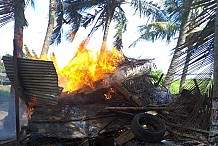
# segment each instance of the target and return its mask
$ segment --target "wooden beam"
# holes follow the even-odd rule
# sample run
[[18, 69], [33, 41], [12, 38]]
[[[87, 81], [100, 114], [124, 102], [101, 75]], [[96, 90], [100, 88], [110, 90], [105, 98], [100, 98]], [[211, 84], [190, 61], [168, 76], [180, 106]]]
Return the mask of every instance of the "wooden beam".
[[114, 86], [116, 90], [120, 91], [124, 96], [124, 98], [126, 98], [129, 102], [133, 104], [133, 106], [144, 106], [143, 102], [139, 99], [140, 98], [136, 96], [131, 94], [121, 83], [116, 82], [111, 86]]
[[14, 79], [15, 85], [14, 84], [15, 96], [15, 109], [16, 111], [15, 110], [16, 116], [16, 145], [19, 146], [20, 146], [20, 125], [19, 110], [19, 103], [20, 93], [19, 88], [20, 90], [19, 81], [18, 69], [17, 58], [17, 42], [14, 38], [14, 43], [13, 41], [14, 47], [13, 53], [14, 65], [14, 77], [15, 75]]

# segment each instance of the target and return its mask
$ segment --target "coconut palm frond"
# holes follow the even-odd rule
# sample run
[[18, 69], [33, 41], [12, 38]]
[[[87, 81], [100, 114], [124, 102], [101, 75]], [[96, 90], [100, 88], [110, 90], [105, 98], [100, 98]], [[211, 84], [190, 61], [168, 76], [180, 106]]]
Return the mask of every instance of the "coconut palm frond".
[[[203, 30], [201, 29], [203, 28], [199, 28], [191, 29], [187, 34], [189, 38], [190, 36], [192, 40], [191, 41], [187, 41], [179, 48], [183, 51], [180, 57], [181, 57], [180, 60], [181, 63], [178, 64], [178, 68], [179, 67], [183, 66], [185, 58], [186, 58], [187, 48], [189, 46], [194, 46], [194, 48], [198, 48], [203, 46], [206, 45], [207, 45], [207, 41], [214, 37], [214, 32], [215, 26], [214, 28], [215, 20], [216, 19], [211, 19], [207, 24]], [[199, 51], [195, 52], [194, 58], [200, 55], [202, 50], [197, 50]]]
[[14, 19], [14, 7], [13, 3], [9, 1], [7, 2], [3, 2], [5, 1], [1, 2], [0, 3], [0, 27], [1, 27], [8, 23], [9, 22], [13, 21]]
[[116, 32], [114, 36], [115, 40], [113, 44], [114, 44], [114, 48], [115, 46], [118, 50], [122, 50], [123, 46], [122, 38], [122, 34], [126, 31], [127, 23], [127, 19], [125, 15], [125, 13], [121, 7], [116, 8], [119, 10], [117, 12], [116, 10], [114, 16], [115, 22], [114, 20], [115, 24], [115, 28]]
[[137, 43], [143, 40], [143, 36], [141, 34], [141, 36], [131, 43], [128, 47], [129, 48], [134, 47], [138, 44]]
[[133, 45], [137, 43], [137, 41], [142, 40], [150, 41], [154, 41], [158, 39], [166, 39], [167, 42], [170, 42], [171, 38], [175, 36], [176, 32], [178, 29], [179, 25], [175, 24], [176, 23], [166, 22], [152, 22], [151, 24], [139, 26], [138, 33], [139, 31], [141, 35], [140, 36], [137, 40], [133, 42], [131, 46], [135, 46]]
[[13, 19], [16, 19], [18, 24], [23, 27], [28, 26], [27, 20], [26, 20], [24, 12], [25, 4], [26, 3], [20, 3], [16, 5], [15, 4], [14, 11], [14, 15], [15, 13], [14, 17], [16, 17]]
[[52, 34], [51, 43], [52, 44], [56, 44], [57, 45], [61, 43], [62, 31], [63, 33], [62, 29], [62, 25], [58, 25], [58, 27], [57, 25]]
[[35, 0], [27, 0], [26, 2], [26, 6], [28, 6], [30, 4], [33, 9], [35, 9]]
[[[202, 68], [209, 65], [209, 64], [213, 63], [213, 59], [214, 39], [215, 35], [214, 33], [215, 29], [214, 24], [215, 26], [215, 19], [213, 19], [209, 21], [206, 26], [201, 32], [195, 39], [193, 42], [193, 49], [188, 53], [192, 53], [190, 55], [190, 61], [188, 65], [188, 74], [190, 74], [197, 71]], [[187, 54], [182, 56], [181, 57], [180, 62], [177, 67], [178, 68], [177, 73], [177, 74], [181, 74], [186, 59], [185, 59]], [[183, 50], [186, 54], [188, 52], [187, 49], [188, 48], [183, 48]]]
[[90, 9], [94, 7], [96, 7], [100, 5], [104, 4], [108, 1], [106, 0], [81, 0], [77, 1], [73, 0], [75, 1], [69, 0], [65, 0], [64, 2], [66, 7], [70, 9], [68, 10], [74, 10], [72, 9], [79, 11], [80, 13], [88, 9]]
[[14, 16], [13, 18], [12, 14], [7, 14], [3, 16], [0, 16], [0, 27], [1, 27], [14, 20]]
[[[98, 6], [105, 3], [105, 0], [95, 1], [86, 0], [76, 1], [67, 0], [62, 3], [56, 14], [57, 18], [56, 17], [57, 24], [55, 28], [54, 32], [52, 36], [52, 44], [54, 43], [59, 44], [61, 41], [62, 32], [62, 28], [63, 24], [66, 24], [70, 26], [70, 28], [67, 32], [66, 39], [72, 42], [74, 39], [74, 38], [80, 27], [87, 27], [94, 22], [94, 21], [98, 15], [101, 11], [102, 7]], [[95, 15], [85, 11], [90, 10], [92, 9], [95, 8]], [[99, 24], [94, 26], [96, 27], [96, 28], [92, 30], [96, 30]], [[94, 31], [90, 32], [93, 33]]]
[[61, 43], [62, 31], [63, 33], [62, 29], [62, 26], [64, 22], [65, 19], [63, 18], [64, 14], [64, 10], [63, 6], [64, 7], [63, 3], [57, 3], [56, 16], [56, 26], [53, 31], [51, 40], [51, 44], [55, 44], [57, 45]]
[[207, 9], [211, 7], [213, 5], [217, 3], [217, 1], [215, 0], [208, 0], [210, 1], [206, 0], [196, 0], [198, 1], [194, 1], [191, 7], [193, 9], [199, 8], [203, 9], [201, 8], [206, 9]]
[[[22, 1], [18, 0], [12, 1], [14, 0], [9, 0], [7, 1], [0, 1], [0, 27], [1, 27], [8, 23], [12, 21], [14, 21], [15, 17], [17, 18], [19, 25], [24, 27], [28, 25], [27, 21], [23, 12], [23, 8], [24, 10], [29, 4], [30, 2], [32, 7], [33, 6], [34, 7], [35, 3], [34, 5], [34, 0], [27, 0], [26, 3], [22, 3]], [[15, 14], [16, 12], [16, 16]]]
[[66, 0], [61, 2], [63, 7], [61, 13], [60, 11], [56, 14], [57, 18], [56, 17], [57, 25], [53, 33], [52, 39], [52, 43], [56, 43], [56, 44], [60, 43], [62, 34], [63, 24], [70, 26], [70, 29], [67, 30], [67, 40], [72, 41], [76, 35], [76, 34], [81, 27], [88, 28], [86, 27], [91, 26], [92, 28], [90, 32], [84, 42], [84, 43], [88, 43], [88, 42], [93, 34], [97, 30], [101, 27], [104, 31], [104, 37], [103, 37], [106, 41], [108, 33], [108, 29], [107, 29], [111, 22], [111, 19], [118, 20], [114, 14], [117, 15], [119, 14], [115, 12], [122, 8], [119, 8], [121, 4], [125, 3], [125, 0], [114, 1], [102, 0], [92, 0], [94, 1], [88, 0], [73, 1], [71, 0]]
[[[74, 37], [78, 31], [80, 26], [81, 26], [82, 15], [78, 13], [75, 11], [72, 12], [66, 15], [65, 16], [66, 19], [65, 19], [70, 26], [69, 34], [72, 34]], [[66, 38], [72, 42], [74, 39], [75, 38], [70, 36], [72, 35], [70, 35]]]
[[[192, 26], [190, 30], [188, 31], [192, 31], [192, 29], [194, 29], [198, 27], [203, 28], [201, 27], [205, 27], [207, 23], [209, 23], [210, 20], [214, 18], [215, 18], [216, 13], [216, 9], [217, 5], [215, 0], [208, 1], [202, 0], [204, 1], [197, 1], [197, 2], [193, 4], [193, 8], [192, 9], [200, 8], [199, 9], [199, 13], [196, 13], [198, 14], [194, 16], [196, 17], [192, 17], [194, 18], [190, 20]], [[202, 7], [199, 7], [200, 6]]]
[[135, 14], [138, 13], [139, 13], [140, 17], [145, 16], [149, 16], [151, 19], [151, 21], [163, 21], [163, 20], [167, 21], [168, 19], [168, 18], [164, 10], [163, 11], [159, 5], [155, 3], [142, 0], [132, 0], [131, 3], [131, 7], [135, 10]]
[[94, 33], [95, 31], [99, 29], [99, 27], [103, 26], [104, 28], [104, 23], [106, 18], [104, 17], [105, 11], [105, 9], [101, 9], [101, 11], [98, 11], [98, 14], [97, 12], [96, 17], [94, 21], [93, 22], [95, 21], [94, 25], [91, 30], [87, 36], [85, 40], [85, 44], [87, 44]]
[[56, 25], [52, 35], [51, 44], [55, 44], [57, 45], [61, 43], [61, 39], [63, 34], [63, 24], [69, 24], [71, 25], [71, 29], [67, 31], [69, 31], [66, 38], [72, 42], [76, 34], [79, 29], [80, 25], [80, 22], [82, 18], [82, 15], [77, 11], [79, 7], [78, 6], [79, 2], [76, 3], [69, 0], [66, 1], [65, 1], [57, 3], [56, 18]]
[[75, 36], [78, 31], [80, 26], [81, 26], [81, 22], [83, 18], [83, 15], [80, 14], [76, 8], [78, 4], [77, 2], [74, 6], [73, 4], [75, 4], [70, 1], [65, 1], [62, 3], [58, 3], [58, 5], [56, 15], [56, 26], [53, 32], [52, 37], [51, 44], [55, 44], [57, 45], [61, 43], [61, 39], [63, 35], [63, 24], [65, 24], [70, 25], [70, 29], [68, 31], [66, 36], [67, 40], [71, 41], [72, 42], [74, 40]]
[[[189, 22], [189, 29], [186, 34], [187, 35], [186, 39], [187, 39], [180, 49], [182, 52], [180, 55], [179, 61], [180, 61], [176, 66], [177, 70], [176, 74], [178, 75], [173, 78], [178, 79], [182, 76], [181, 80], [184, 79], [184, 76], [190, 74], [195, 73], [199, 73], [199, 69], [200, 70], [205, 67], [210, 65], [213, 63], [213, 59], [214, 37], [215, 23], [214, 19], [216, 15], [216, 2], [212, 0], [213, 1], [207, 1], [204, 0], [200, 1], [194, 1], [191, 5], [190, 11], [192, 12], [191, 15], [191, 19], [187, 22]], [[180, 89], [182, 86], [182, 84], [180, 84]], [[208, 74], [211, 76], [211, 73]], [[199, 77], [194, 77], [197, 78], [201, 78]], [[211, 71], [210, 69], [209, 72]]]
[[187, 15], [190, 15], [187, 13], [190, 13], [189, 6], [192, 2], [192, 1], [176, 0], [177, 1], [173, 0], [166, 0], [164, 4], [165, 8], [165, 11], [170, 19], [170, 21], [178, 24], [182, 24], [181, 23], [186, 21], [185, 18], [186, 20]]

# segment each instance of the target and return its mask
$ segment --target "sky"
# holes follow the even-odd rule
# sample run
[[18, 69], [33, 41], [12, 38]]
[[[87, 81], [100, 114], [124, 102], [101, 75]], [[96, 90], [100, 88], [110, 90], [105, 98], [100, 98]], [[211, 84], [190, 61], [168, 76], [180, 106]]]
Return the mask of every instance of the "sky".
[[[147, 23], [146, 17], [141, 19], [137, 16], [132, 16], [133, 12], [129, 7], [125, 6], [123, 8], [125, 11], [126, 9], [128, 22], [127, 31], [123, 35], [123, 52], [127, 57], [145, 59], [155, 59], [155, 63], [158, 69], [162, 70], [165, 74], [167, 71], [172, 57], [171, 54], [171, 49], [175, 47], [175, 40], [170, 43], [166, 43], [165, 41], [158, 40], [154, 42], [150, 42], [142, 41], [137, 44], [134, 48], [128, 48], [131, 43], [139, 37], [139, 33], [137, 31], [137, 26]], [[38, 55], [40, 54], [44, 39], [48, 23], [48, 13], [49, 9], [48, 5], [49, 1], [38, 0], [34, 9], [30, 6], [28, 6], [25, 12], [25, 15], [29, 25], [24, 30], [24, 44], [27, 45], [30, 50], [34, 50]], [[53, 44], [50, 48], [50, 53], [54, 52], [58, 61], [58, 65], [63, 66], [67, 64], [74, 54], [75, 51], [82, 40], [86, 37], [89, 32], [89, 29], [80, 29], [73, 43], [70, 43], [62, 39], [62, 43], [57, 46]], [[13, 29], [14, 22], [12, 22], [0, 28], [0, 35], [2, 36], [0, 40], [0, 56], [7, 54], [12, 54], [13, 50]], [[102, 39], [102, 29], [99, 29], [93, 36], [88, 46], [91, 48], [100, 48], [101, 43]], [[114, 29], [112, 25], [111, 25], [107, 44], [108, 48], [112, 46], [113, 35]]]

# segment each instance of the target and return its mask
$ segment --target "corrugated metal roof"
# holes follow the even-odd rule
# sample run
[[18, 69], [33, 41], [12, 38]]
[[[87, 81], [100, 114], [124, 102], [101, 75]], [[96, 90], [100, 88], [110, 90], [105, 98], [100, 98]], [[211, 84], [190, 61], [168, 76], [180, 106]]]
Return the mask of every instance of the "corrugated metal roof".
[[[50, 104], [54, 105], [58, 103], [59, 97], [61, 93], [62, 89], [62, 88], [58, 86], [58, 77], [53, 62], [51, 61], [34, 60], [18, 58], [18, 70], [20, 86], [21, 86], [23, 94], [28, 100], [34, 99], [36, 98], [39, 102], [41, 104]], [[14, 70], [13, 57], [9, 57], [3, 56], [2, 60], [3, 60], [5, 67], [7, 75], [13, 86], [14, 86]]]

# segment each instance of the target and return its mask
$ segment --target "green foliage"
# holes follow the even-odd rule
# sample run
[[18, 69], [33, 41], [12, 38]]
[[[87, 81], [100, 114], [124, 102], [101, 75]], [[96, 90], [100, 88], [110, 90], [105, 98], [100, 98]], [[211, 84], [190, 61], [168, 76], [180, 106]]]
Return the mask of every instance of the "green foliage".
[[141, 34], [138, 39], [133, 42], [129, 47], [133, 47], [141, 40], [151, 41], [153, 42], [157, 40], [158, 39], [162, 39], [162, 40], [166, 39], [166, 42], [170, 42], [171, 38], [175, 36], [177, 31], [178, 30], [180, 25], [176, 24], [173, 22], [159, 21], [161, 22], [153, 22], [149, 24], [138, 26], [138, 30], [140, 33]]
[[4, 65], [3, 62], [0, 62], [0, 73], [4, 73], [5, 71]]
[[[64, 2], [58, 4], [57, 6], [56, 19], [56, 26], [53, 32], [52, 37], [51, 44], [57, 44], [57, 45], [61, 43], [61, 39], [63, 35], [63, 24], [69, 25], [70, 26], [68, 30], [67, 31], [67, 39], [72, 42], [74, 39], [78, 31], [81, 27], [86, 28], [92, 25], [93, 26], [90, 32], [87, 36], [86, 42], [87, 41], [88, 41], [93, 34], [100, 28], [103, 27], [103, 30], [105, 30], [107, 23], [110, 23], [109, 19], [108, 19], [110, 16], [115, 23], [116, 27], [120, 26], [121, 31], [124, 32], [125, 30], [126, 24], [126, 20], [125, 13], [121, 6], [121, 4], [127, 3], [124, 1], [119, 1], [97, 0], [81, 0], [80, 2], [76, 1], [62, 1]], [[116, 35], [118, 35], [118, 32], [116, 32]]]
[[[172, 94], [178, 94], [179, 93], [180, 81], [181, 80], [174, 80], [169, 89]], [[203, 83], [203, 82], [207, 80], [205, 79], [201, 79], [203, 80], [199, 79], [202, 80], [198, 82], [201, 82], [201, 86], [202, 84], [203, 86], [203, 91], [202, 89], [201, 91], [202, 87], [200, 87], [201, 92], [204, 93], [207, 89], [211, 88], [212, 84], [212, 82], [209, 78], [210, 81], [206, 83], [206, 86], [203, 85]], [[187, 79], [185, 82], [185, 87], [191, 87], [189, 86], [193, 85], [193, 79]]]
[[[162, 73], [163, 74], [162, 70], [157, 70], [155, 71], [151, 71], [150, 74], [151, 78], [150, 79], [153, 84], [156, 84], [161, 77]], [[164, 80], [164, 78], [162, 78], [159, 84], [161, 86]]]
[[[4, 64], [2, 59], [1, 61], [2, 57], [0, 55], [0, 73], [5, 73], [6, 72], [5, 69]], [[10, 54], [6, 54], [3, 56], [11, 57], [11, 55]]]
[[[163, 75], [162, 70], [157, 70], [155, 71], [151, 71], [150, 74], [150, 79], [153, 84], [156, 84], [161, 77], [162, 73]], [[169, 89], [172, 95], [173, 94], [177, 94], [179, 93], [180, 81], [181, 80], [174, 80], [171, 85]], [[187, 79], [185, 82], [185, 86], [189, 86], [193, 84], [193, 79]], [[162, 87], [163, 82], [165, 78], [163, 77], [160, 82], [158, 86], [161, 87]], [[210, 81], [206, 88], [209, 88], [210, 87], [212, 83]]]
[[[151, 71], [150, 74], [151, 78], [150, 79], [153, 84], [156, 84], [161, 77], [162, 73], [163, 74], [162, 70], [157, 70], [155, 71]], [[176, 81], [172, 81], [174, 82], [172, 83], [170, 88], [169, 89], [172, 95], [173, 94], [178, 94], [179, 92], [180, 80], [174, 80]], [[163, 83], [163, 82], [165, 78], [163, 77], [160, 82], [159, 85], [161, 88]], [[184, 82], [187, 83], [188, 83], [188, 81]]]
[[174, 81], [173, 81], [169, 89], [172, 95], [173, 94], [178, 94], [179, 93], [180, 81], [181, 80], [176, 80]]

